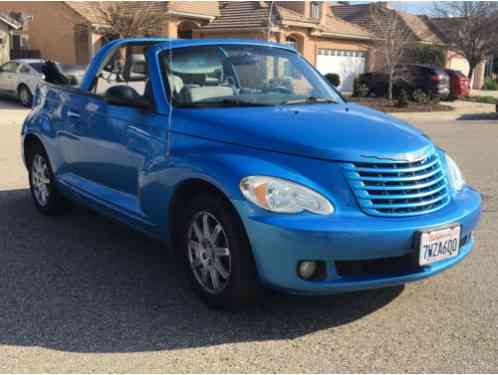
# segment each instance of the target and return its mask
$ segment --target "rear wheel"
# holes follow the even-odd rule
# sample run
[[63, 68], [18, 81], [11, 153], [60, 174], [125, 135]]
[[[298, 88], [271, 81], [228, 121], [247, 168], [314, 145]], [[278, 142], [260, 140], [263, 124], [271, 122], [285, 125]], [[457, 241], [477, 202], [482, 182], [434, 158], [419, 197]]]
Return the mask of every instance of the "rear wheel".
[[32, 105], [33, 97], [31, 92], [27, 86], [25, 85], [21, 85], [18, 90], [18, 94], [19, 100], [23, 106], [27, 107], [31, 107]]
[[257, 298], [259, 287], [255, 265], [250, 246], [240, 219], [229, 203], [217, 194], [211, 193], [203, 193], [193, 198], [185, 208], [179, 235], [179, 246], [187, 267], [189, 276], [194, 289], [205, 302], [214, 307], [232, 310], [252, 302]]
[[430, 100], [430, 95], [428, 95], [423, 89], [417, 88], [419, 89], [415, 89], [412, 93], [412, 97], [414, 101], [420, 104], [425, 104], [429, 102]]
[[67, 206], [67, 201], [61, 196], [56, 187], [53, 173], [46, 153], [44, 149], [40, 144], [36, 143], [31, 146], [28, 152], [28, 158], [29, 174], [30, 188], [36, 208], [42, 213], [46, 215], [54, 215], [62, 213]]

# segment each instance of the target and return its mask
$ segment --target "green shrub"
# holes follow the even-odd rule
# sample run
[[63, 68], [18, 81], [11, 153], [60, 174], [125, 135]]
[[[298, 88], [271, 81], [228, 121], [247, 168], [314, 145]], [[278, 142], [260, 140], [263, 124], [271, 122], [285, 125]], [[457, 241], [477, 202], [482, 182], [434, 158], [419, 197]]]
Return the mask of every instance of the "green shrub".
[[332, 85], [336, 87], [340, 86], [340, 77], [338, 74], [334, 73], [329, 73], [325, 75], [325, 77]]
[[399, 96], [397, 106], [403, 108], [408, 107], [409, 105], [409, 96], [406, 90], [404, 89], [402, 89]]
[[487, 79], [484, 84], [483, 90], [491, 90], [495, 91], [498, 90], [498, 82], [494, 80], [490, 79]]

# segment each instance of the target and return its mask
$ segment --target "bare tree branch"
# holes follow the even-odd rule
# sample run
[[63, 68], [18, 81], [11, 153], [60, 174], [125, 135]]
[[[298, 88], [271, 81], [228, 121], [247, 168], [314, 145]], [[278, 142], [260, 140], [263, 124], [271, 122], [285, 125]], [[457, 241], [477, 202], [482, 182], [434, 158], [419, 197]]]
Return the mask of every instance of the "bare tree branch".
[[127, 3], [127, 7], [123, 7], [123, 2], [100, 1], [95, 7], [96, 14], [100, 20], [100, 24], [95, 31], [101, 34], [108, 39], [129, 37], [134, 36], [143, 36], [153, 34], [160, 33], [168, 18], [168, 11], [159, 9], [154, 2], [133, 2], [135, 6], [129, 7], [131, 3]]
[[416, 43], [416, 41], [411, 30], [401, 17], [393, 10], [377, 4], [372, 4], [370, 9], [369, 19], [376, 32], [377, 38], [374, 44], [375, 55], [380, 54], [383, 59], [385, 70], [388, 76], [388, 99], [392, 101], [393, 95], [393, 84], [395, 77], [396, 66], [400, 64], [409, 45]]
[[491, 1], [454, 1], [444, 2], [438, 1], [434, 3], [434, 13], [437, 17], [430, 19], [434, 26], [439, 30], [441, 37], [448, 45], [452, 49], [466, 58], [469, 63], [469, 79], [471, 79], [477, 65], [484, 60], [491, 54], [498, 50], [498, 3]]

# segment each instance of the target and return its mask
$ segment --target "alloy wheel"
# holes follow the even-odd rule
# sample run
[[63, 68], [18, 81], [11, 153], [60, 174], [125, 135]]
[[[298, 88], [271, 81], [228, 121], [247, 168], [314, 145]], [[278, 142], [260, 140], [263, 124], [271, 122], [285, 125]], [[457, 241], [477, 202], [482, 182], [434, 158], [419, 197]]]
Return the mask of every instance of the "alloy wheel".
[[50, 192], [50, 183], [49, 170], [47, 162], [43, 156], [39, 154], [36, 154], [33, 160], [32, 164], [31, 177], [34, 195], [39, 205], [43, 207], [46, 206], [49, 200]]
[[206, 291], [211, 294], [219, 294], [225, 289], [229, 282], [231, 271], [231, 257], [228, 239], [226, 234], [221, 224], [214, 215], [205, 211], [201, 211], [194, 215], [188, 228], [188, 258], [191, 269], [199, 285]]

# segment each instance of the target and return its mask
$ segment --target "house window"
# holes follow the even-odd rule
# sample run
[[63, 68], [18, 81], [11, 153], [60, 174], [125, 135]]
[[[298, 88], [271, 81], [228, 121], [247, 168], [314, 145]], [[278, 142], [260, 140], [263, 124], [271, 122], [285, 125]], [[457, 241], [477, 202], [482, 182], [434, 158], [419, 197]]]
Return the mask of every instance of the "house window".
[[199, 27], [198, 25], [192, 22], [188, 21], [185, 21], [180, 24], [179, 25], [177, 31], [177, 35], [179, 39], [192, 39], [193, 37], [193, 30]]
[[311, 5], [311, 17], [315, 19], [320, 19], [321, 17], [321, 2], [312, 2]]
[[291, 36], [289, 36], [288, 38], [287, 36], [286, 43], [287, 45], [297, 50], [298, 50], [298, 46], [297, 39]]

